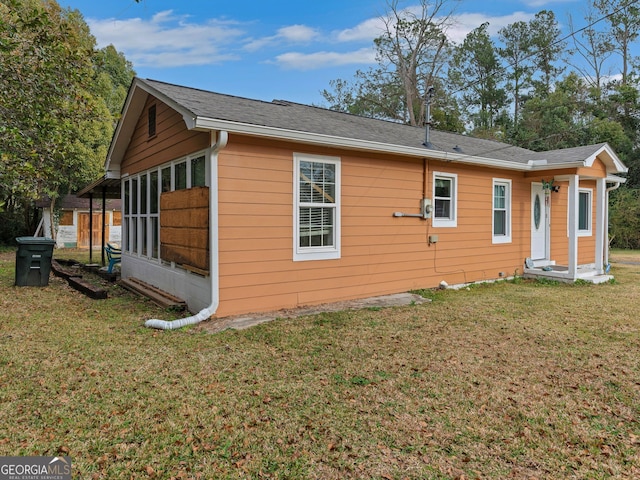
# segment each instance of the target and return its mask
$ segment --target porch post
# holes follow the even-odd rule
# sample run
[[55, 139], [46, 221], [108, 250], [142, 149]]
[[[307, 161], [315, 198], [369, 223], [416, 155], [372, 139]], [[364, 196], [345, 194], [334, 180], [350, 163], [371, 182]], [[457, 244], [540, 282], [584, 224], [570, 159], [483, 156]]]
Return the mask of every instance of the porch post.
[[577, 280], [578, 254], [578, 222], [579, 186], [579, 175], [572, 175], [569, 177], [568, 200], [568, 226], [569, 230], [568, 261], [568, 276], [573, 280]]
[[93, 265], [93, 238], [92, 233], [93, 235], [93, 192], [90, 192], [89, 195], [89, 263]]
[[605, 251], [608, 240], [606, 237], [607, 233], [606, 202], [608, 201], [606, 191], [606, 178], [601, 178], [596, 180], [596, 215], [595, 222], [596, 226], [595, 233], [596, 237], [595, 254], [595, 267], [598, 274], [603, 274], [604, 272]]

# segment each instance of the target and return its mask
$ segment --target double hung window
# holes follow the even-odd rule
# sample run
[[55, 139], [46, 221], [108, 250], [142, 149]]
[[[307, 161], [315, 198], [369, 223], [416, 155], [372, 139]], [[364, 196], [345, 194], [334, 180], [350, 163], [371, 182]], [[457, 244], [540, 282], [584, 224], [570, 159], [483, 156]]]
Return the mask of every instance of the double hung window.
[[494, 179], [493, 184], [493, 209], [492, 234], [493, 243], [511, 243], [511, 180]]
[[294, 251], [293, 259], [297, 261], [340, 258], [340, 159], [333, 157], [295, 154], [294, 161]]
[[592, 197], [592, 191], [589, 189], [579, 189], [578, 206], [578, 236], [587, 236], [591, 235]]
[[435, 172], [433, 175], [433, 202], [432, 225], [435, 227], [457, 227], [457, 175], [445, 173]]

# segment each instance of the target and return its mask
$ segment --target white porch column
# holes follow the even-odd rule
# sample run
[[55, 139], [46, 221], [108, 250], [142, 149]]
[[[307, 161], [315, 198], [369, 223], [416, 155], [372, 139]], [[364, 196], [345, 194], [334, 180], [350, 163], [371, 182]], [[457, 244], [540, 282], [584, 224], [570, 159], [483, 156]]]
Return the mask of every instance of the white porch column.
[[608, 200], [606, 192], [606, 179], [602, 178], [597, 180], [596, 185], [596, 204], [595, 233], [596, 237], [595, 252], [595, 267], [598, 274], [603, 274], [606, 250], [608, 241], [607, 234], [607, 213], [606, 204]]
[[575, 281], [577, 278], [578, 256], [578, 223], [579, 187], [579, 175], [569, 175], [568, 202], [568, 227], [569, 231], [568, 260], [568, 276]]

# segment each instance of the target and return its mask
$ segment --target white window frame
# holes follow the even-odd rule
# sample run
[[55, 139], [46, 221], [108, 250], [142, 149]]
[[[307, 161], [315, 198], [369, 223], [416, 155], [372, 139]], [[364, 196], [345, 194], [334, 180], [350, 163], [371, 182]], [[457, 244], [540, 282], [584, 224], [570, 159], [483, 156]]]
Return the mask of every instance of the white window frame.
[[[577, 208], [578, 226], [577, 235], [580, 237], [592, 236], [593, 205], [593, 190], [588, 188], [578, 188], [578, 204]], [[580, 205], [580, 194], [586, 194], [588, 197], [588, 209], [586, 213], [587, 217], [588, 229], [579, 229]], [[569, 215], [566, 216], [569, 218]]]
[[[441, 172], [433, 172], [432, 181], [432, 197], [433, 201], [432, 222], [432, 227], [457, 227], [458, 182], [458, 175], [456, 174]], [[442, 179], [451, 181], [450, 215], [449, 218], [436, 217], [436, 179]]]
[[[494, 178], [492, 184], [492, 193], [491, 197], [492, 199], [491, 209], [492, 227], [492, 243], [497, 244], [512, 243], [512, 180], [499, 178]], [[505, 186], [505, 208], [506, 216], [505, 220], [506, 222], [505, 229], [506, 231], [504, 235], [495, 235], [495, 187], [499, 185]]]
[[[336, 259], [341, 258], [341, 160], [339, 157], [294, 153], [293, 174], [293, 261], [323, 260]], [[319, 163], [326, 163], [335, 165], [335, 194], [334, 203], [309, 203], [300, 201], [300, 164], [305, 161]], [[333, 208], [334, 225], [333, 234], [333, 245], [329, 246], [313, 247], [300, 247], [300, 206], [307, 206], [323, 208]]]

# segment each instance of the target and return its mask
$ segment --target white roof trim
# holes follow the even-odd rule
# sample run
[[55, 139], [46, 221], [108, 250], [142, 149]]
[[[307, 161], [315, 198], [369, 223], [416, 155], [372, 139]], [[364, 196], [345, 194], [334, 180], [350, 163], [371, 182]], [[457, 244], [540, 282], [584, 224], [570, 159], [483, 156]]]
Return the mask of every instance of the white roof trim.
[[434, 150], [423, 147], [405, 147], [391, 144], [306, 132], [249, 124], [217, 119], [198, 117], [196, 121], [196, 129], [207, 130], [225, 130], [230, 133], [247, 134], [311, 144], [388, 153], [421, 158], [426, 157], [450, 162], [455, 161], [461, 163], [486, 166], [504, 169], [526, 171], [531, 169], [527, 164], [520, 164], [508, 161], [472, 156], [464, 154]]
[[626, 178], [615, 175], [608, 174], [606, 178], [606, 181], [612, 183], [626, 183]]

